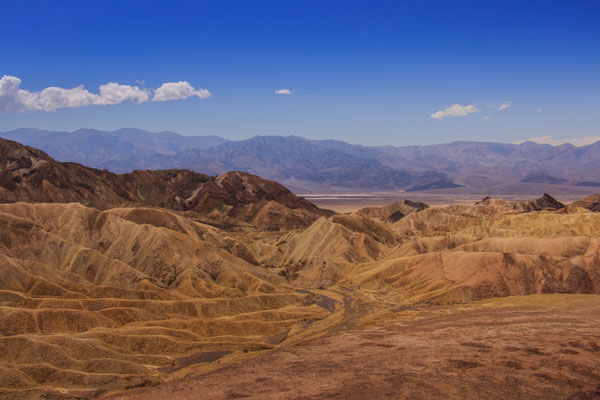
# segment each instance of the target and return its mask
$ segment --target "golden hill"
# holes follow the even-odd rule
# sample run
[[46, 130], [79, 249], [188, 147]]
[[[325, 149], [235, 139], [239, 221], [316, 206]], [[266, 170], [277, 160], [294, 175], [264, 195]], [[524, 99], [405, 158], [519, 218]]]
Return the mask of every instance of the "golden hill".
[[281, 277], [254, 266], [200, 237], [214, 231], [188, 220], [188, 229], [196, 229], [191, 233], [130, 221], [110, 212], [104, 212], [77, 204], [18, 204], [0, 205], [2, 277], [0, 291], [0, 350], [3, 373], [0, 385], [5, 396], [35, 396], [52, 388], [75, 390], [123, 388], [156, 382], [161, 368], [170, 368], [179, 356], [215, 352], [251, 351], [272, 346], [280, 335], [324, 317], [326, 311], [315, 305], [310, 293], [299, 293]]
[[358, 210], [356, 213], [369, 218], [375, 218], [389, 222], [395, 222], [408, 215], [415, 212], [421, 211], [429, 207], [427, 204], [419, 202], [415, 202], [408, 200], [400, 200], [383, 207], [366, 207]]
[[0, 398], [92, 398], [115, 394], [127, 389], [157, 385], [186, 376], [214, 371], [225, 365], [244, 364], [264, 350], [302, 344], [324, 335], [339, 334], [369, 325], [438, 312], [443, 307], [451, 307], [460, 322], [460, 304], [509, 296], [561, 294], [574, 296], [600, 294], [600, 213], [595, 212], [595, 196], [566, 206], [547, 195], [532, 201], [519, 202], [488, 198], [471, 206], [432, 207], [407, 201], [342, 215], [320, 210], [276, 183], [236, 172], [213, 178], [185, 171], [137, 171], [131, 174], [116, 175], [73, 164], [58, 163], [38, 151], [7, 141], [0, 141], [3, 166], [0, 195], [0, 289]]
[[463, 303], [486, 298], [541, 293], [600, 293], [600, 214], [589, 212], [514, 212], [503, 208], [496, 214], [481, 210], [482, 205], [425, 209], [391, 223], [356, 215], [339, 215], [319, 219], [306, 229], [287, 231], [225, 231], [162, 208], [116, 208], [103, 211], [74, 203], [19, 203], [0, 205], [0, 255], [4, 269], [0, 290], [0, 367], [4, 371], [1, 383], [3, 396], [28, 398], [60, 391], [79, 396], [94, 396], [94, 389], [105, 391], [155, 384], [213, 360], [235, 360], [255, 351], [323, 332], [359, 325], [406, 306]]

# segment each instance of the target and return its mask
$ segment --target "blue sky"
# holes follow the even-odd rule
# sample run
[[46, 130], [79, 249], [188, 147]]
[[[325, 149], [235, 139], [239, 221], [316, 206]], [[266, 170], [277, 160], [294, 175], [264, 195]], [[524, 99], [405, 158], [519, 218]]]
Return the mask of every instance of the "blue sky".
[[[136, 127], [153, 131], [169, 130], [188, 135], [215, 134], [232, 140], [259, 135], [299, 135], [311, 138], [334, 138], [354, 143], [405, 145], [470, 140], [511, 142], [541, 135], [568, 138], [600, 135], [600, 3], [593, 1], [363, 1], [183, 2], [123, 1], [3, 1], [0, 29], [0, 74], [20, 79], [19, 89], [27, 91], [27, 103], [14, 103], [15, 92], [0, 92], [0, 131], [23, 127], [70, 131], [82, 127], [105, 129]], [[90, 98], [69, 108], [42, 102], [37, 93], [48, 87], [72, 89], [82, 84]], [[116, 81], [131, 96], [121, 100], [99, 96], [99, 86]], [[184, 83], [191, 97], [164, 97], [163, 83]], [[274, 93], [279, 89], [290, 89], [291, 95]], [[208, 90], [210, 97], [200, 95], [199, 88]]]

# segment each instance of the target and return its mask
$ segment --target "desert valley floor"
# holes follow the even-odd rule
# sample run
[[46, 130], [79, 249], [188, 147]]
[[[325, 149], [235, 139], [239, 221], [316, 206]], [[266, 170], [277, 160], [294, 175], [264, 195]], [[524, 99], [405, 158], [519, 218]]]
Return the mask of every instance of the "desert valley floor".
[[439, 398], [563, 399], [576, 392], [595, 389], [600, 381], [600, 195], [594, 195], [565, 205], [549, 195], [519, 201], [487, 198], [476, 203], [433, 206], [404, 199], [383, 207], [366, 207], [346, 214], [320, 208], [274, 182], [236, 171], [213, 177], [184, 170], [140, 171], [121, 175], [54, 160], [41, 151], [0, 139], [2, 170], [0, 185], [0, 397], [12, 399], [45, 398], [182, 399]]
[[446, 398], [563, 399], [583, 386], [592, 386], [598, 377], [598, 319], [590, 319], [589, 314], [600, 314], [599, 299], [584, 295], [532, 295], [480, 301], [468, 305], [403, 309], [403, 316], [392, 316], [390, 322], [328, 334], [322, 337], [286, 346], [196, 377], [178, 379], [154, 388], [135, 390], [124, 395], [109, 396], [113, 399], [162, 399], [171, 396], [180, 399], [195, 399], [201, 393], [207, 398], [305, 399], [314, 398], [365, 399], [372, 398], [393, 399], [402, 398], [419, 399]]

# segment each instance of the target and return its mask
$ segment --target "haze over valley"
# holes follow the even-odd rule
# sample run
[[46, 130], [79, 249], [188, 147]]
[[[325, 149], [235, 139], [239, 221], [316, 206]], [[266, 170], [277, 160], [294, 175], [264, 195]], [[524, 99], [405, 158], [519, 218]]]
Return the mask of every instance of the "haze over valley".
[[183, 136], [170, 132], [153, 133], [137, 129], [125, 128], [113, 132], [85, 129], [69, 132], [54, 132], [35, 129], [21, 129], [0, 133], [1, 137], [39, 148], [58, 160], [78, 163], [119, 173], [131, 172], [137, 169], [159, 169], [182, 168], [210, 175], [218, 175], [234, 170], [251, 173], [280, 182], [300, 194], [312, 195], [325, 194], [374, 194], [378, 197], [402, 197], [401, 192], [414, 192], [413, 196], [430, 198], [435, 202], [456, 202], [466, 197], [469, 201], [489, 195], [500, 195], [506, 198], [530, 196], [548, 191], [565, 196], [570, 201], [587, 194], [596, 193], [600, 187], [600, 141], [579, 147], [569, 144], [555, 146], [527, 141], [520, 144], [481, 142], [457, 142], [439, 145], [398, 147], [353, 145], [337, 140], [310, 140], [295, 136], [257, 136], [246, 140], [232, 141], [213, 136]]

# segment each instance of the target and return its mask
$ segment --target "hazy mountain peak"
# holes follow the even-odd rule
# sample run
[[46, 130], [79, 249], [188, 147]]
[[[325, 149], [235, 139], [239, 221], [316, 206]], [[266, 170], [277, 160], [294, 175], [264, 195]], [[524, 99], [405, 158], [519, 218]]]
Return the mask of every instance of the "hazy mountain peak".
[[528, 141], [517, 144], [463, 141], [428, 146], [362, 146], [335, 140], [313, 140], [295, 135], [286, 136], [258, 135], [245, 140], [231, 141], [215, 136], [184, 136], [168, 131], [152, 133], [136, 128], [123, 128], [110, 132], [93, 129], [82, 129], [72, 132], [53, 132], [30, 128], [26, 128], [4, 133], [0, 136], [41, 149], [60, 161], [72, 161], [117, 172], [127, 172], [137, 169], [154, 169], [185, 168], [212, 175], [218, 175], [230, 170], [239, 170], [256, 174], [288, 184], [306, 193], [325, 187], [354, 191], [364, 189], [391, 190], [431, 190], [464, 186], [485, 193], [494, 185], [511, 185], [512, 191], [529, 190], [530, 184], [573, 185], [582, 188], [600, 180], [600, 159], [597, 155], [600, 148], [600, 142], [578, 147], [568, 144], [555, 146]]

